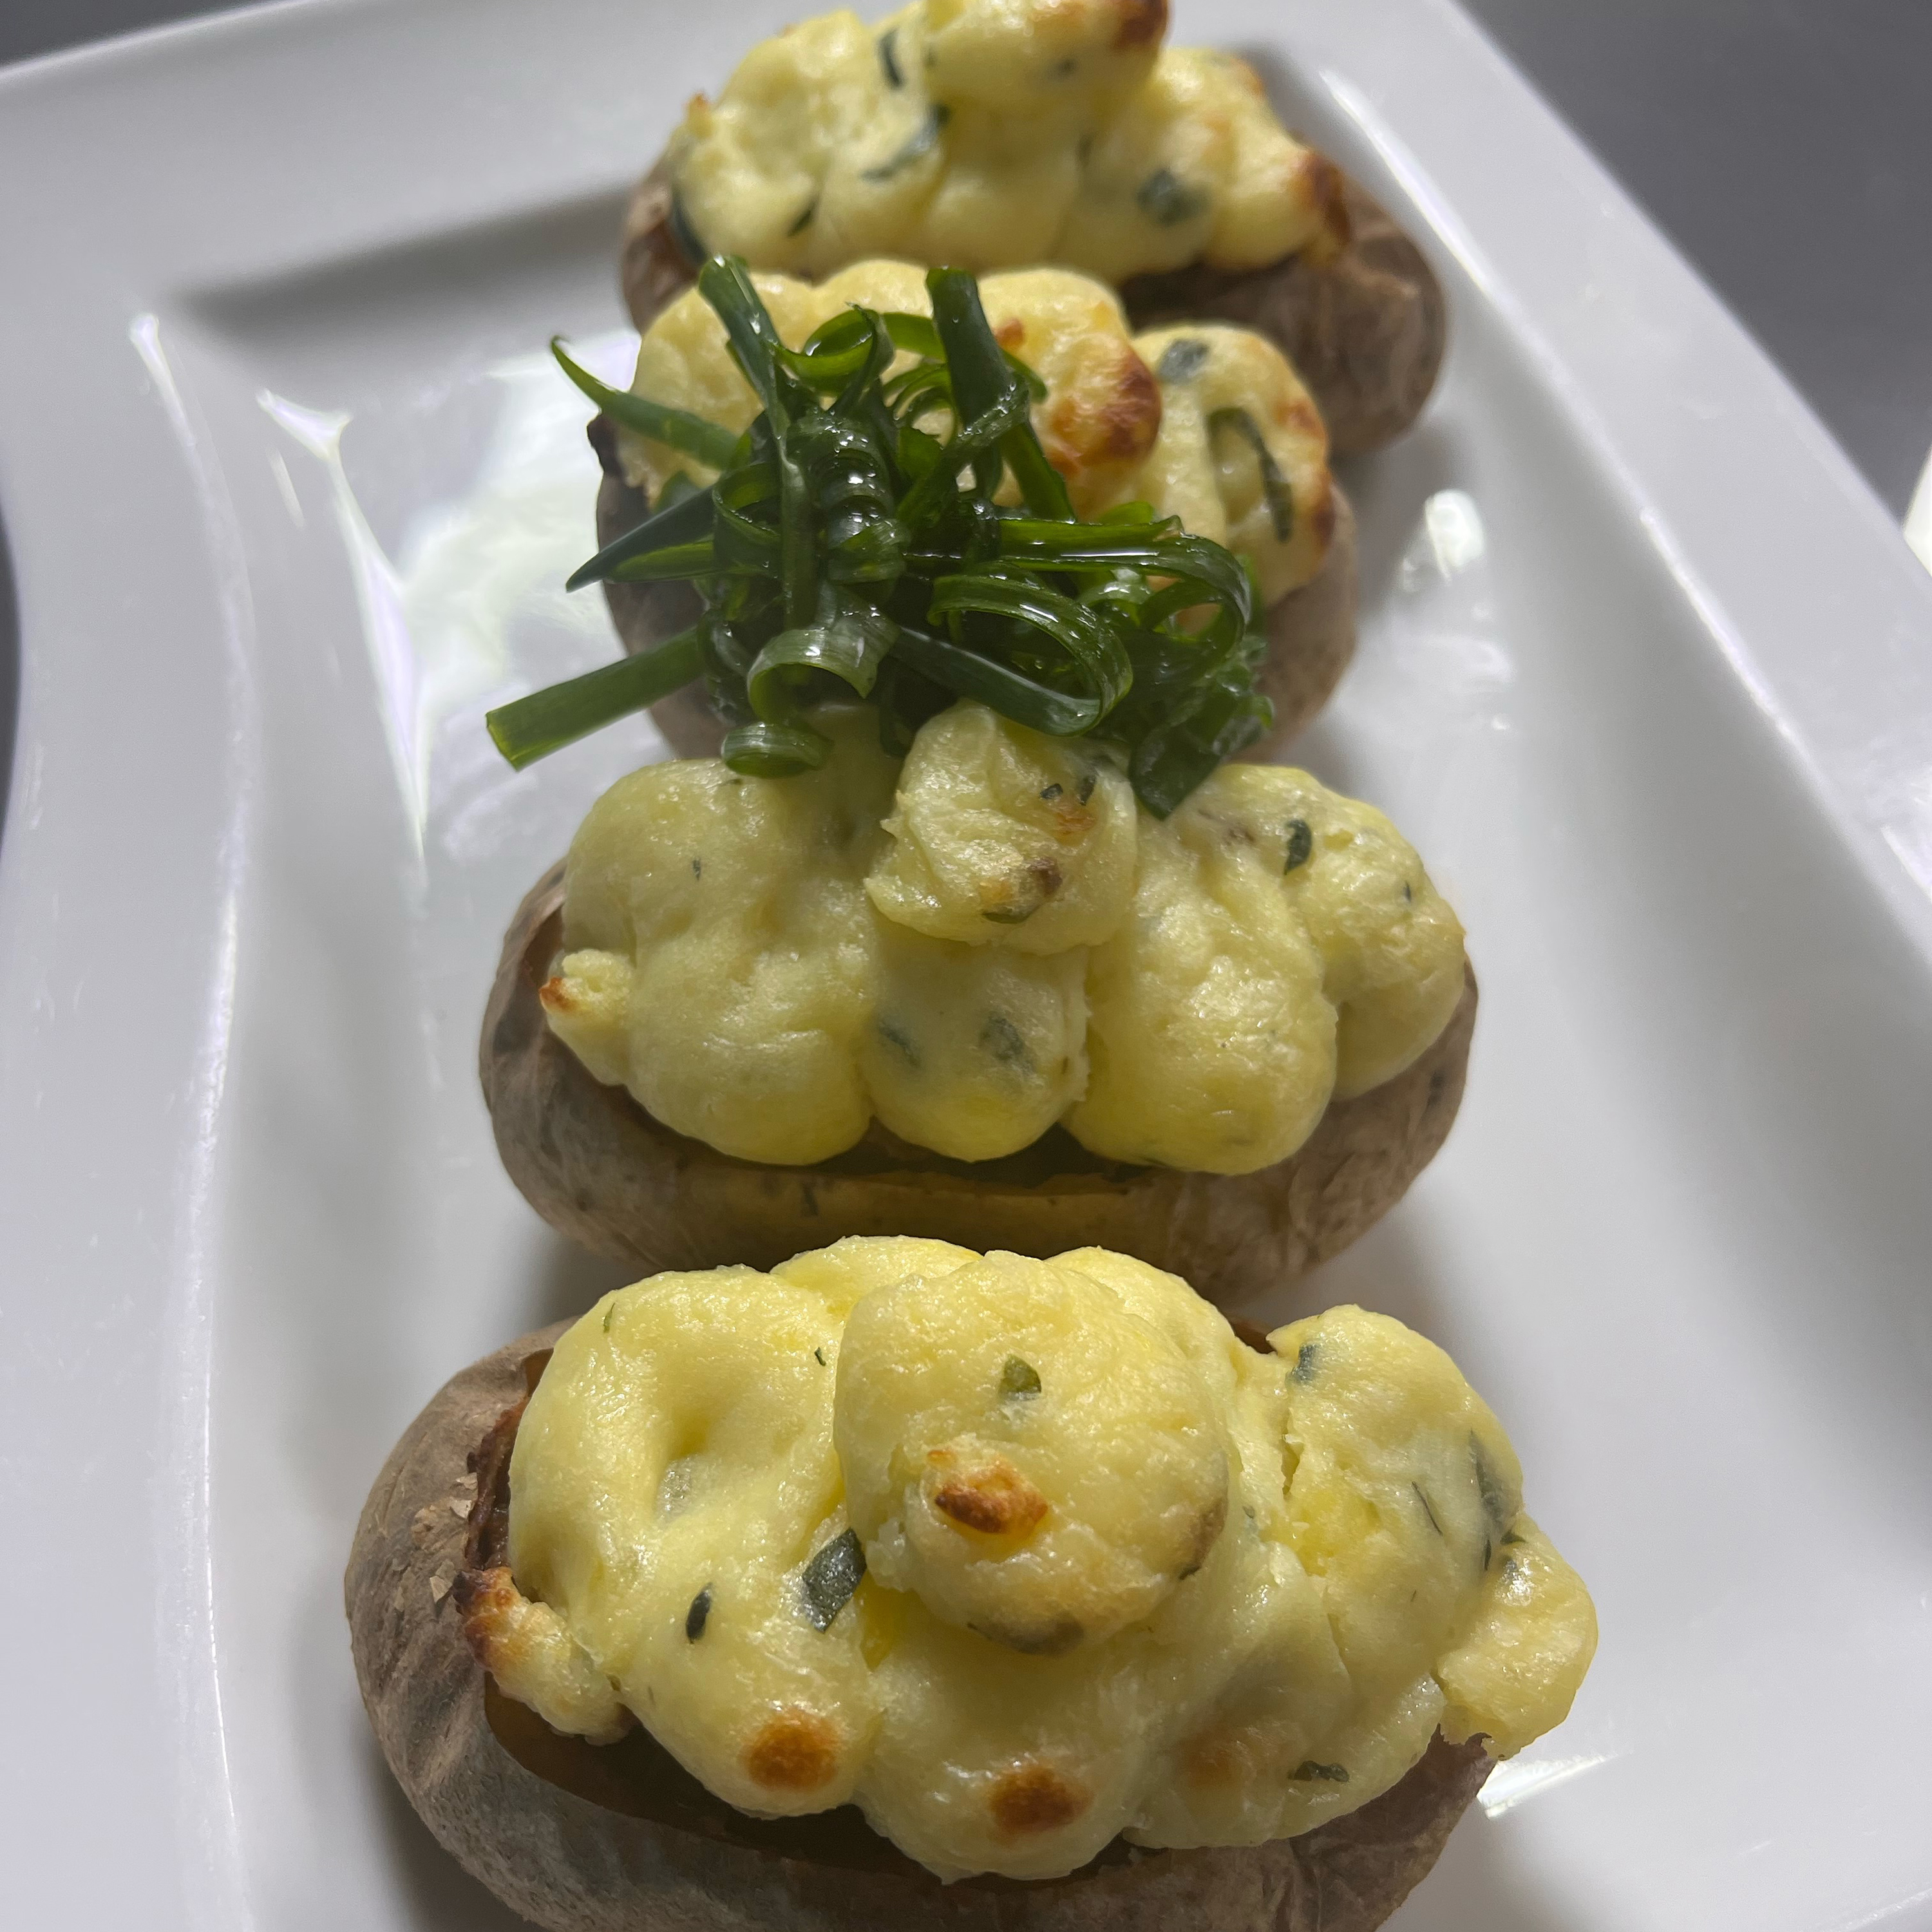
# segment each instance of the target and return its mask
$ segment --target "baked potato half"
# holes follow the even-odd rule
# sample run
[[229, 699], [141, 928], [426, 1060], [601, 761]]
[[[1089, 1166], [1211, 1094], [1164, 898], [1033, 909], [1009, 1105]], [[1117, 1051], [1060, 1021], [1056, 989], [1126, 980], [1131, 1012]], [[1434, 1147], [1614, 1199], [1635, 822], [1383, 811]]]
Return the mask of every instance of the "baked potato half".
[[1473, 974], [1448, 1024], [1413, 1065], [1356, 1098], [1331, 1102], [1312, 1136], [1290, 1159], [1243, 1175], [1127, 1165], [1093, 1155], [1058, 1126], [1014, 1156], [970, 1163], [947, 1160], [872, 1127], [857, 1146], [813, 1166], [764, 1165], [734, 1158], [664, 1127], [620, 1087], [602, 1085], [548, 1025], [538, 994], [562, 947], [563, 868], [560, 864], [528, 894], [509, 928], [482, 1028], [479, 1072], [500, 1156], [511, 1178], [540, 1215], [566, 1236], [640, 1274], [742, 1262], [760, 1268], [848, 1234], [908, 1234], [1042, 1256], [1087, 1244], [1115, 1249], [1187, 1277], [1209, 1299], [1234, 1306], [1298, 1276], [1350, 1244], [1396, 1203], [1446, 1138], [1461, 1098], [1478, 1000]]
[[[1230, 272], [1199, 263], [1128, 279], [1118, 291], [1136, 331], [1177, 320], [1219, 320], [1250, 328], [1276, 344], [1317, 403], [1335, 456], [1358, 454], [1384, 446], [1413, 424], [1434, 388], [1447, 344], [1447, 307], [1440, 281], [1416, 242], [1360, 184], [1333, 170], [1342, 244], [1325, 261], [1299, 253], [1262, 268]], [[620, 278], [626, 305], [640, 333], [695, 279], [694, 240], [677, 212], [669, 170], [662, 159], [640, 180], [628, 202], [621, 233]]]
[[944, 1885], [869, 1829], [852, 1808], [790, 1820], [752, 1820], [714, 1797], [640, 1728], [604, 1747], [563, 1736], [495, 1688], [465, 1638], [465, 1617], [506, 1572], [510, 1456], [524, 1406], [566, 1323], [524, 1336], [454, 1376], [432, 1400], [392, 1452], [362, 1510], [344, 1581], [358, 1685], [385, 1757], [410, 1802], [446, 1850], [512, 1908], [554, 1932], [739, 1932], [752, 1927], [821, 1932], [896, 1932], [905, 1924], [944, 1925], [962, 1932], [1148, 1932], [1184, 1924], [1246, 1932], [1318, 1924], [1324, 1932], [1366, 1932], [1381, 1924], [1427, 1872], [1492, 1766], [1480, 1739], [1453, 1748], [1439, 1736], [1398, 1784], [1366, 1806], [1304, 1834], [1252, 1847], [1150, 1852], [1115, 1840], [1096, 1861], [1064, 1879], [1028, 1882], [986, 1876]]
[[[1358, 574], [1355, 518], [1342, 490], [1331, 482], [1324, 508], [1332, 518], [1322, 568], [1309, 583], [1279, 598], [1266, 613], [1269, 655], [1254, 682], [1274, 707], [1274, 723], [1266, 736], [1239, 754], [1247, 760], [1274, 758], [1325, 704], [1352, 659], [1354, 649]], [[684, 582], [630, 583], [607, 580], [603, 586], [614, 627], [626, 652], [635, 656], [664, 642], [695, 621], [702, 608], [696, 590]], [[650, 512], [644, 494], [627, 483], [617, 458], [615, 427], [601, 414], [589, 424], [589, 438], [603, 470], [596, 505], [597, 542], [601, 548], [642, 522]], [[652, 706], [652, 716], [676, 755], [684, 758], [717, 756], [724, 731], [699, 681]]]

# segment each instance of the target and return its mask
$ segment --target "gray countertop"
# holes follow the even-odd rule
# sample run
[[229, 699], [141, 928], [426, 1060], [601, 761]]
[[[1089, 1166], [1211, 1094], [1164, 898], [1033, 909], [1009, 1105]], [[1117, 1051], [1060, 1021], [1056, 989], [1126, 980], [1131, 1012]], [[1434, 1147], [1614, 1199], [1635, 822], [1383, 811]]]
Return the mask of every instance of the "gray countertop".
[[[1466, 0], [1462, 2], [1725, 299], [1810, 402], [1895, 514], [1902, 514], [1932, 440], [1932, 20], [1928, 0]], [[6, 0], [0, 7], [0, 63], [221, 8], [187, 0]]]

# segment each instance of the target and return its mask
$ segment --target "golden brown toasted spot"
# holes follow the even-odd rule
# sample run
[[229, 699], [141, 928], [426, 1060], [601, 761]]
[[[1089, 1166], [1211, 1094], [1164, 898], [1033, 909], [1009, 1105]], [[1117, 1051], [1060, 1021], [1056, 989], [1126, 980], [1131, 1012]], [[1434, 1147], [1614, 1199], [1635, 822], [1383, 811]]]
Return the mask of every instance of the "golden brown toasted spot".
[[1070, 794], [1051, 802], [1052, 836], [1061, 844], [1076, 844], [1085, 838], [1098, 820], [1092, 808], [1082, 805]]
[[1271, 412], [1274, 422], [1282, 428], [1300, 436], [1311, 437], [1324, 434], [1324, 426], [1317, 409], [1305, 394], [1279, 401]]
[[1184, 1776], [1191, 1785], [1209, 1787], [1229, 1787], [1244, 1782], [1246, 1772], [1246, 1754], [1234, 1737], [1223, 1730], [1210, 1730], [1197, 1734], [1183, 1744], [1179, 1755]]
[[1120, 19], [1113, 43], [1116, 50], [1124, 50], [1156, 44], [1166, 34], [1168, 20], [1168, 0], [1120, 0]]
[[1106, 439], [1105, 446], [1110, 456], [1120, 461], [1138, 461], [1150, 449], [1159, 430], [1163, 406], [1160, 384], [1144, 362], [1130, 346], [1123, 346], [1116, 393], [1102, 412]]
[[[973, 1469], [948, 1475], [933, 1496], [933, 1507], [956, 1525], [991, 1536], [1015, 1536], [1030, 1532], [1045, 1517], [1048, 1507], [1046, 1500], [1023, 1474], [1004, 1458], [994, 1457]], [[928, 1451], [930, 1460], [940, 1466], [952, 1460], [948, 1450]]]
[[1064, 874], [1052, 858], [1043, 856], [1031, 860], [1017, 872], [982, 878], [977, 884], [977, 897], [984, 916], [1016, 923], [1031, 915], [1054, 896], [1064, 883]]
[[464, 1634], [472, 1654], [484, 1670], [500, 1676], [512, 1658], [512, 1617], [522, 1600], [508, 1566], [499, 1566], [482, 1570], [467, 1570], [458, 1574], [452, 1588], [452, 1599], [463, 1620]]
[[1029, 1759], [1000, 1775], [992, 1786], [988, 1803], [995, 1828], [1001, 1836], [1010, 1838], [1033, 1835], [1057, 1829], [1078, 1819], [1090, 1806], [1093, 1795], [1086, 1786], [1046, 1762]]
[[994, 332], [996, 339], [1001, 346], [1010, 352], [1016, 352], [1026, 334], [1025, 322], [1019, 317], [1010, 317], [999, 322]]
[[1100, 352], [1106, 359], [1088, 362], [1061, 386], [1046, 412], [1044, 441], [1050, 460], [1075, 482], [1090, 470], [1138, 464], [1152, 448], [1161, 425], [1162, 402], [1160, 388], [1152, 372], [1129, 343], [1122, 341]]
[[838, 1771], [842, 1734], [838, 1726], [829, 1718], [800, 1706], [788, 1706], [769, 1718], [752, 1738], [742, 1756], [746, 1769], [754, 1781], [770, 1790], [804, 1791], [815, 1790], [830, 1781]]
[[576, 1003], [568, 992], [565, 979], [561, 975], [551, 976], [538, 988], [538, 998], [547, 1012], [568, 1012], [574, 1010]]

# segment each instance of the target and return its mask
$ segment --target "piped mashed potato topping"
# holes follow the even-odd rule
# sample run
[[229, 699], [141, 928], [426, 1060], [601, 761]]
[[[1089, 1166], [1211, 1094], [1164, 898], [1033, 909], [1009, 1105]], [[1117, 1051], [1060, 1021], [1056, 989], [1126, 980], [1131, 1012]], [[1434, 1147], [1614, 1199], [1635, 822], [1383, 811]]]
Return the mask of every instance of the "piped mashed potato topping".
[[[1058, 268], [986, 275], [979, 284], [982, 305], [999, 341], [1041, 376], [1048, 392], [1033, 413], [1045, 454], [1066, 480], [1076, 514], [1089, 518], [1118, 504], [1144, 500], [1161, 515], [1178, 515], [1187, 530], [1252, 557], [1268, 602], [1310, 581], [1325, 559], [1335, 516], [1325, 428], [1312, 400], [1278, 348], [1254, 332], [1222, 323], [1188, 324], [1130, 336], [1118, 298], [1090, 278]], [[694, 287], [662, 311], [642, 338], [632, 386], [634, 393], [739, 432], [749, 426], [760, 406], [728, 352], [723, 323]], [[930, 316], [923, 271], [903, 260], [865, 260], [818, 285], [766, 272], [752, 278], [782, 339], [794, 347], [849, 305]], [[680, 472], [701, 487], [716, 473], [670, 448], [622, 430], [617, 447], [627, 481], [656, 503], [670, 478]], [[1270, 501], [1258, 442], [1286, 488], [1285, 506]]]
[[1232, 55], [1163, 47], [1166, 0], [917, 0], [872, 29], [844, 9], [793, 26], [752, 50], [714, 103], [695, 97], [668, 154], [682, 219], [699, 248], [741, 254], [754, 266], [821, 276], [868, 255], [900, 254], [977, 270], [1057, 260], [1114, 280], [1200, 262], [1229, 271], [1262, 268], [1298, 252], [1324, 260], [1346, 241], [1337, 171], [1282, 129], [1252, 68]]
[[607, 1297], [562, 1338], [523, 1415], [510, 1468], [509, 1572], [493, 1572], [466, 1629], [500, 1687], [561, 1730], [608, 1741], [636, 1718], [717, 1796], [752, 1814], [792, 1816], [856, 1802], [876, 1829], [938, 1874], [1052, 1877], [1082, 1866], [1118, 1834], [1146, 1846], [1243, 1845], [1298, 1833], [1368, 1802], [1404, 1775], [1438, 1731], [1508, 1756], [1562, 1720], [1594, 1651], [1595, 1615], [1582, 1582], [1522, 1510], [1520, 1468], [1503, 1430], [1442, 1351], [1390, 1318], [1345, 1306], [1276, 1330], [1258, 1354], [1178, 1278], [1100, 1249], [1039, 1261], [910, 1238], [852, 1238], [775, 1268], [662, 1274]]
[[1240, 764], [1220, 767], [1165, 821], [1139, 811], [1120, 765], [1104, 746], [1040, 735], [964, 700], [922, 727], [902, 766], [879, 750], [872, 714], [856, 708], [817, 716], [836, 748], [820, 771], [777, 780], [738, 776], [718, 760], [678, 760], [635, 771], [603, 795], [573, 840], [566, 868], [562, 957], [540, 994], [551, 1028], [599, 1082], [624, 1087], [661, 1124], [741, 1159], [814, 1163], [853, 1147], [875, 1118], [891, 1133], [952, 1159], [987, 1160], [1025, 1148], [1057, 1123], [1100, 1156], [1215, 1173], [1247, 1173], [1288, 1158], [1311, 1134], [1331, 1099], [1363, 1094], [1412, 1064], [1446, 1025], [1464, 988], [1462, 931], [1412, 850], [1382, 814], [1289, 768]]

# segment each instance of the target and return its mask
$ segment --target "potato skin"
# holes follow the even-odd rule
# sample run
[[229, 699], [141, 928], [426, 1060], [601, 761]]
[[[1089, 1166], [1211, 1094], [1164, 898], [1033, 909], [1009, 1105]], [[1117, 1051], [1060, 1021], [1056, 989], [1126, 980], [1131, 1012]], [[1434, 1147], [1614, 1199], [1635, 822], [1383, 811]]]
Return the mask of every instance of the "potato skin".
[[[1358, 571], [1355, 515], [1340, 486], [1331, 481], [1328, 509], [1333, 518], [1328, 553], [1312, 580], [1276, 601], [1265, 614], [1270, 649], [1256, 683], [1274, 705], [1274, 722], [1268, 734], [1239, 755], [1257, 761], [1274, 758], [1324, 705], [1352, 658], [1355, 644]], [[649, 650], [694, 622], [702, 608], [696, 592], [687, 584], [607, 583], [604, 587], [614, 627], [628, 654]], [[718, 755], [724, 729], [698, 683], [693, 683], [652, 706], [651, 716], [676, 755], [686, 758]], [[644, 495], [624, 482], [616, 462], [614, 428], [600, 415], [586, 432], [604, 468], [596, 506], [597, 541], [601, 548], [643, 520], [648, 511]]]
[[1207, 1298], [1233, 1306], [1292, 1281], [1346, 1246], [1394, 1204], [1443, 1142], [1460, 1105], [1478, 999], [1473, 974], [1444, 1031], [1412, 1068], [1356, 1100], [1331, 1103], [1310, 1140], [1289, 1160], [1246, 1175], [1222, 1175], [1106, 1162], [1056, 1128], [1016, 1156], [969, 1166], [896, 1141], [877, 1126], [847, 1153], [813, 1166], [766, 1166], [733, 1159], [657, 1123], [621, 1088], [602, 1086], [548, 1027], [537, 993], [560, 944], [563, 868], [560, 863], [526, 896], [508, 931], [479, 1042], [480, 1076], [501, 1157], [510, 1177], [543, 1218], [575, 1242], [644, 1274], [740, 1262], [761, 1268], [848, 1234], [911, 1234], [1042, 1256], [1087, 1245], [1110, 1247], [1184, 1276]]
[[1343, 200], [1352, 238], [1335, 260], [1317, 268], [1294, 256], [1264, 269], [1238, 273], [1197, 266], [1130, 279], [1119, 292], [1135, 330], [1178, 320], [1216, 320], [1249, 327], [1277, 344], [1316, 401], [1329, 431], [1332, 454], [1344, 457], [1380, 448], [1409, 428], [1434, 388], [1447, 344], [1447, 307], [1441, 284], [1416, 243], [1360, 184], [1344, 176]]
[[[1171, 321], [1216, 319], [1249, 326], [1278, 344], [1315, 400], [1328, 429], [1332, 454], [1345, 457], [1382, 447], [1412, 424], [1433, 390], [1446, 344], [1446, 303], [1440, 281], [1416, 243], [1359, 184], [1342, 176], [1342, 202], [1351, 238], [1334, 260], [1317, 267], [1294, 255], [1262, 269], [1234, 272], [1193, 266], [1130, 278], [1119, 290], [1135, 331]], [[639, 332], [694, 279], [698, 264], [689, 260], [677, 225], [669, 175], [662, 159], [634, 190], [624, 222], [620, 272], [625, 301]]]
[[[559, 1738], [529, 1713], [495, 1694], [463, 1635], [464, 1577], [502, 1499], [494, 1477], [507, 1461], [507, 1431], [546, 1351], [566, 1324], [524, 1336], [452, 1378], [392, 1450], [364, 1507], [344, 1582], [358, 1683], [386, 1760], [410, 1802], [446, 1850], [512, 1908], [554, 1932], [898, 1932], [914, 1924], [961, 1932], [1162, 1932], [1177, 1925], [1212, 1926], [1223, 1932], [1370, 1932], [1427, 1872], [1490, 1768], [1479, 1741], [1452, 1748], [1440, 1738], [1396, 1787], [1357, 1812], [1299, 1838], [1252, 1848], [1145, 1852], [1115, 1843], [1093, 1866], [1057, 1882], [969, 1880], [946, 1887], [842, 1813], [766, 1823], [744, 1818], [706, 1793], [640, 1732], [612, 1748], [649, 1781], [619, 1786], [595, 1749]], [[533, 1758], [578, 1786], [573, 1791], [529, 1768]]]

